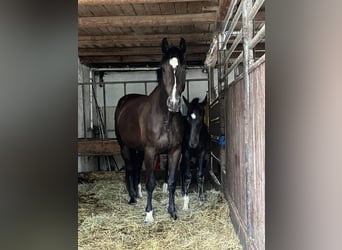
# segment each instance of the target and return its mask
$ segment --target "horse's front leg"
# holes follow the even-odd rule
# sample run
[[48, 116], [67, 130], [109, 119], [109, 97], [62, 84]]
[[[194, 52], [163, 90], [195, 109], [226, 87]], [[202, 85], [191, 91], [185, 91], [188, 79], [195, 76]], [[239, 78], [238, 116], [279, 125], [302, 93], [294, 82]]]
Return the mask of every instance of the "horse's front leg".
[[175, 204], [174, 199], [175, 189], [176, 187], [175, 172], [177, 168], [179, 161], [181, 153], [181, 145], [174, 150], [171, 151], [168, 155], [169, 171], [168, 182], [169, 200], [169, 204], [168, 211], [171, 216], [173, 219], [177, 219]]
[[198, 196], [200, 205], [202, 205], [204, 201], [204, 175], [203, 173], [205, 165], [205, 150], [202, 150], [199, 156], [197, 170], [197, 174], [198, 192]]
[[152, 198], [152, 194], [156, 184], [156, 182], [154, 174], [154, 167], [156, 155], [154, 150], [152, 149], [145, 149], [144, 159], [146, 170], [146, 180], [147, 200], [146, 213], [145, 222], [148, 223], [152, 223], [154, 220], [153, 215]]

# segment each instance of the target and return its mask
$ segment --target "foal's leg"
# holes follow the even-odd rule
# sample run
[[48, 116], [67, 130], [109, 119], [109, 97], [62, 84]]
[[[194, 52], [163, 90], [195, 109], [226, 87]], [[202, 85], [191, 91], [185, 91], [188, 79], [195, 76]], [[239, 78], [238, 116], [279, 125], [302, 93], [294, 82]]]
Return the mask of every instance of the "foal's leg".
[[173, 219], [177, 219], [176, 210], [174, 200], [174, 195], [176, 186], [175, 173], [176, 169], [178, 165], [181, 153], [181, 145], [174, 150], [168, 153], [168, 160], [169, 166], [168, 164], [169, 170], [168, 184], [169, 198], [169, 204], [168, 211], [171, 216]]
[[153, 215], [152, 198], [152, 194], [156, 184], [154, 173], [155, 156], [155, 151], [152, 149], [145, 149], [144, 160], [146, 168], [146, 180], [147, 200], [146, 213], [145, 222], [148, 223], [152, 223], [154, 220]]
[[184, 198], [183, 210], [188, 210], [189, 200], [189, 196], [188, 194], [192, 176], [191, 177], [190, 164], [190, 152], [187, 150], [186, 149], [182, 157], [181, 167], [181, 171], [182, 189], [183, 198]]
[[204, 201], [204, 186], [203, 188], [204, 182], [204, 173], [203, 173], [206, 161], [205, 160], [205, 150], [202, 150], [199, 156], [197, 168], [197, 176], [198, 192], [198, 196], [200, 205], [202, 205]]
[[130, 198], [129, 204], [133, 205], [136, 204], [136, 198], [135, 200], [136, 192], [135, 194], [134, 175], [134, 166], [132, 156], [134, 157], [135, 156], [131, 153], [134, 153], [134, 151], [129, 149], [127, 146], [123, 146], [122, 149], [122, 156], [125, 162], [126, 172], [126, 177], [125, 175], [126, 183], [126, 187], [129, 194]]

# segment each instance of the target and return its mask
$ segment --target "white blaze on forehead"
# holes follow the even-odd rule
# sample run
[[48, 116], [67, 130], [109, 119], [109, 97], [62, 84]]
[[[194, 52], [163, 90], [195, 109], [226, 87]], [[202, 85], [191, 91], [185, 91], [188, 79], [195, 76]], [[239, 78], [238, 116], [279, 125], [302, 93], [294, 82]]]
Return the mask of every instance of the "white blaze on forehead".
[[195, 113], [191, 113], [191, 117], [192, 119], [196, 119], [196, 114]]
[[178, 65], [178, 59], [175, 57], [174, 57], [170, 59], [169, 62], [173, 69], [174, 68], [175, 69]]

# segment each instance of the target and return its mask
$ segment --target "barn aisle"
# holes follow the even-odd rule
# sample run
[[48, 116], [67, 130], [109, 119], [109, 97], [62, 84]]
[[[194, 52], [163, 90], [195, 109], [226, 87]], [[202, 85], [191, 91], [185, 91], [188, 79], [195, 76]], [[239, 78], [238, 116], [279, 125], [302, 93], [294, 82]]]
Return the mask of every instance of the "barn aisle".
[[106, 172], [98, 172], [89, 174], [84, 174], [79, 178], [78, 191], [78, 249], [85, 249], [209, 249], [242, 249], [241, 245], [229, 217], [229, 207], [221, 192], [211, 189], [206, 189], [206, 201], [202, 207], [198, 205], [194, 184], [192, 184], [192, 190], [190, 194], [190, 206], [188, 211], [182, 211], [183, 201], [179, 185], [176, 189], [175, 199], [178, 217], [176, 221], [172, 220], [167, 212], [168, 200], [168, 194], [162, 192], [162, 180], [158, 181], [153, 196], [154, 216], [155, 222], [149, 226], [143, 222], [145, 217], [146, 195], [143, 181], [143, 198], [139, 199], [136, 206], [128, 206], [128, 197], [124, 181], [124, 173]]

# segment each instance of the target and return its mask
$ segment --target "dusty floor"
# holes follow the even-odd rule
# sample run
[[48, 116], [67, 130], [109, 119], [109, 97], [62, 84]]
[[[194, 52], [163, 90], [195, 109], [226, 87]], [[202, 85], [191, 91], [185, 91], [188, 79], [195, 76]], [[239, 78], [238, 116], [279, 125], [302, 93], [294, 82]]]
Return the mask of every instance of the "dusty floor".
[[78, 249], [187, 249], [242, 249], [229, 217], [229, 209], [227, 203], [220, 192], [215, 190], [207, 183], [205, 191], [206, 200], [203, 206], [199, 206], [197, 199], [196, 185], [192, 183], [192, 191], [190, 195], [189, 211], [182, 211], [183, 201], [179, 185], [176, 189], [175, 199], [178, 219], [173, 221], [167, 212], [168, 200], [168, 194], [162, 192], [163, 177], [158, 182], [153, 194], [154, 223], [150, 225], [144, 224], [146, 200], [146, 193], [143, 181], [143, 198], [139, 199], [137, 205], [131, 207], [128, 203], [128, 197], [124, 182], [124, 174], [112, 172], [101, 172], [83, 175], [79, 179], [78, 190]]

